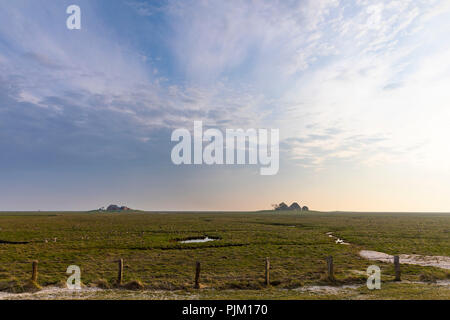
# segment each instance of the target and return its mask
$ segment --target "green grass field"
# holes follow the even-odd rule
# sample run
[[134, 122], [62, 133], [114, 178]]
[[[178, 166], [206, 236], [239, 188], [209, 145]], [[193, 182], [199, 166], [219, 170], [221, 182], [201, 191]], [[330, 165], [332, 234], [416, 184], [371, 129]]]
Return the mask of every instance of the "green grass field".
[[[46, 286], [64, 283], [68, 276], [65, 272], [69, 265], [80, 265], [84, 285], [92, 285], [102, 280], [103, 285], [114, 287], [117, 276], [117, 259], [124, 258], [124, 282], [138, 280], [144, 284], [146, 290], [162, 290], [169, 295], [178, 291], [180, 297], [194, 295], [204, 298], [290, 298], [395, 298], [450, 299], [450, 291], [447, 287], [408, 283], [418, 281], [450, 278], [450, 271], [438, 268], [409, 265], [402, 265], [402, 284], [393, 283], [394, 265], [365, 260], [357, 254], [362, 249], [379, 251], [391, 254], [410, 254], [450, 256], [450, 214], [364, 213], [280, 213], [270, 212], [248, 213], [108, 213], [46, 212], [0, 213], [0, 278], [0, 290], [20, 290], [20, 284], [31, 277], [31, 261], [39, 260], [39, 285]], [[334, 256], [337, 282], [331, 285], [364, 284], [367, 278], [365, 271], [369, 265], [376, 264], [382, 268], [383, 289], [376, 292], [370, 292], [365, 288], [346, 293], [314, 295], [303, 293], [297, 288], [315, 285], [330, 285], [325, 278], [326, 256]], [[201, 282], [203, 287], [199, 292], [192, 289], [196, 260], [201, 262]], [[206, 235], [220, 240], [204, 243], [183, 244], [178, 241]], [[266, 256], [271, 260], [271, 288], [264, 288], [264, 269]], [[326, 232], [331, 232], [351, 243], [350, 246], [335, 244]], [[23, 244], [12, 244], [6, 242], [28, 242]], [[120, 293], [114, 295], [120, 299]]]

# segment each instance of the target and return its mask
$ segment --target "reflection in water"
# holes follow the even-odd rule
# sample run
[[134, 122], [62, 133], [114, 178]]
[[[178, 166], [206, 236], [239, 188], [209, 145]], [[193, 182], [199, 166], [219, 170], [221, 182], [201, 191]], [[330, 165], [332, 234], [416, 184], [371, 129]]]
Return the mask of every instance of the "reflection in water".
[[210, 238], [206, 236], [205, 238], [194, 239], [181, 241], [179, 242], [183, 243], [202, 243], [207, 242], [214, 241], [217, 239]]

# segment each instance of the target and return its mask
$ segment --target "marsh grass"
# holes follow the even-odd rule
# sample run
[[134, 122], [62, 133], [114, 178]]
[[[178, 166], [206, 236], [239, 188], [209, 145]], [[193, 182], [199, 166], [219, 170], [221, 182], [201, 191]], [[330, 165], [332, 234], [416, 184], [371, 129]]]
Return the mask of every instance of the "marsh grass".
[[[8, 290], [8, 285], [16, 290], [22, 290], [24, 281], [31, 277], [31, 260], [39, 260], [39, 275], [38, 282], [40, 286], [54, 285], [67, 279], [66, 269], [70, 265], [80, 265], [83, 284], [113, 288], [117, 277], [117, 259], [124, 259], [124, 283], [131, 283], [138, 279], [143, 288], [151, 290], [188, 290], [193, 287], [196, 260], [202, 262], [200, 281], [205, 287], [213, 289], [264, 290], [264, 262], [266, 257], [270, 257], [271, 267], [271, 287], [275, 289], [286, 289], [314, 284], [340, 285], [365, 282], [365, 271], [369, 265], [376, 264], [382, 268], [382, 281], [391, 281], [394, 277], [394, 265], [364, 260], [357, 253], [362, 249], [379, 251], [392, 254], [450, 255], [450, 215], [438, 214], [314, 213], [303, 214], [265, 212], [255, 213], [173, 213], [167, 214], [136, 212], [130, 213], [4, 213], [0, 214], [0, 240], [12, 242], [30, 242], [26, 244], [0, 243], [0, 290]], [[402, 265], [402, 276], [404, 280], [418, 281], [422, 278], [445, 279], [449, 277], [448, 271], [436, 268], [407, 265]], [[327, 282], [325, 257], [334, 256], [336, 282], [332, 283]], [[206, 235], [219, 240], [206, 243], [180, 244], [179, 239], [201, 238]], [[338, 245], [325, 234], [330, 231], [353, 245]]]

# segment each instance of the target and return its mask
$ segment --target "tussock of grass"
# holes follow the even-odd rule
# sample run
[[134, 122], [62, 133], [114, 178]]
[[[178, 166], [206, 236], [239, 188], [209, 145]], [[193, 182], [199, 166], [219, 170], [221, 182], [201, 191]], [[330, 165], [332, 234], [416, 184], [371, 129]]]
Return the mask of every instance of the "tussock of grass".
[[111, 287], [111, 286], [107, 280], [103, 279], [99, 279], [97, 280], [92, 284], [96, 287], [102, 289], [110, 289]]
[[138, 280], [133, 280], [121, 286], [123, 289], [130, 290], [143, 290], [145, 288], [142, 282]]
[[338, 280], [337, 282], [336, 278], [332, 278], [325, 274], [321, 276], [319, 282], [318, 280], [318, 284], [325, 285], [339, 285]]
[[434, 275], [427, 273], [421, 273], [419, 276], [419, 280], [423, 282], [437, 283], [437, 279]]
[[67, 288], [67, 282], [63, 280], [56, 282], [55, 285], [56, 287], [61, 288]]
[[165, 290], [169, 291], [182, 290], [187, 290], [191, 288], [192, 287], [192, 283], [185, 283], [175, 284], [169, 281], [152, 281], [151, 285], [147, 285], [147, 288], [153, 290]]
[[320, 278], [318, 284], [323, 285], [339, 286], [346, 285], [360, 284], [366, 282], [366, 278], [362, 276], [351, 276], [342, 278], [340, 277], [336, 277], [332, 279], [325, 274]]
[[263, 282], [255, 281], [231, 281], [231, 282], [225, 285], [223, 289], [232, 289], [251, 290], [260, 290], [264, 288], [265, 288], [265, 284]]
[[13, 278], [8, 281], [1, 282], [0, 285], [0, 291], [4, 292], [15, 293], [20, 293], [24, 292], [24, 290], [23, 286], [18, 280]]
[[23, 287], [26, 293], [27, 292], [35, 292], [41, 290], [42, 288], [38, 283], [32, 280], [28, 280]]
[[42, 288], [39, 284], [34, 281], [30, 280], [28, 280], [24, 282], [18, 280], [14, 278], [13, 278], [8, 281], [0, 283], [0, 291], [11, 293], [17, 293], [36, 292], [42, 289]]
[[281, 288], [288, 289], [294, 289], [299, 288], [304, 286], [304, 283], [302, 281], [298, 280], [293, 280], [286, 283], [281, 283], [280, 286]]

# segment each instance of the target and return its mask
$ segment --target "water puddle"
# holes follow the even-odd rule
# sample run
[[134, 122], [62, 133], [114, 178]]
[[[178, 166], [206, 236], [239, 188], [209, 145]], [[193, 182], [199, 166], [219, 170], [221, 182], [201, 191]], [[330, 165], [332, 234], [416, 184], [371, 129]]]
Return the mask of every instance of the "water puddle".
[[0, 240], [0, 244], [28, 244], [31, 242], [20, 242], [10, 241]]
[[202, 243], [214, 241], [219, 240], [215, 238], [210, 238], [207, 236], [203, 238], [190, 239], [181, 241], [178, 242], [186, 244], [191, 243]]
[[[410, 264], [415, 265], [436, 267], [444, 269], [450, 269], [450, 257], [444, 256], [427, 256], [402, 254], [399, 256], [401, 264]], [[393, 256], [385, 253], [375, 251], [363, 250], [359, 252], [360, 256], [367, 259], [372, 260], [388, 263], [393, 263]]]
[[[449, 270], [450, 268], [450, 257], [444, 256], [425, 256], [413, 254], [401, 254], [399, 256], [401, 264], [409, 264], [423, 266], [428, 267], [426, 266], [436, 267]], [[394, 256], [381, 252], [366, 250], [361, 250], [359, 253], [360, 256], [369, 260], [378, 261], [388, 263], [393, 263]], [[332, 232], [327, 232], [328, 237], [335, 239], [335, 244], [347, 245], [351, 244], [335, 236]]]
[[350, 245], [350, 243], [348, 243], [345, 241], [335, 236], [334, 236], [332, 232], [328, 232], [327, 234], [329, 238], [331, 238], [335, 239], [335, 243], [337, 244], [344, 245]]

